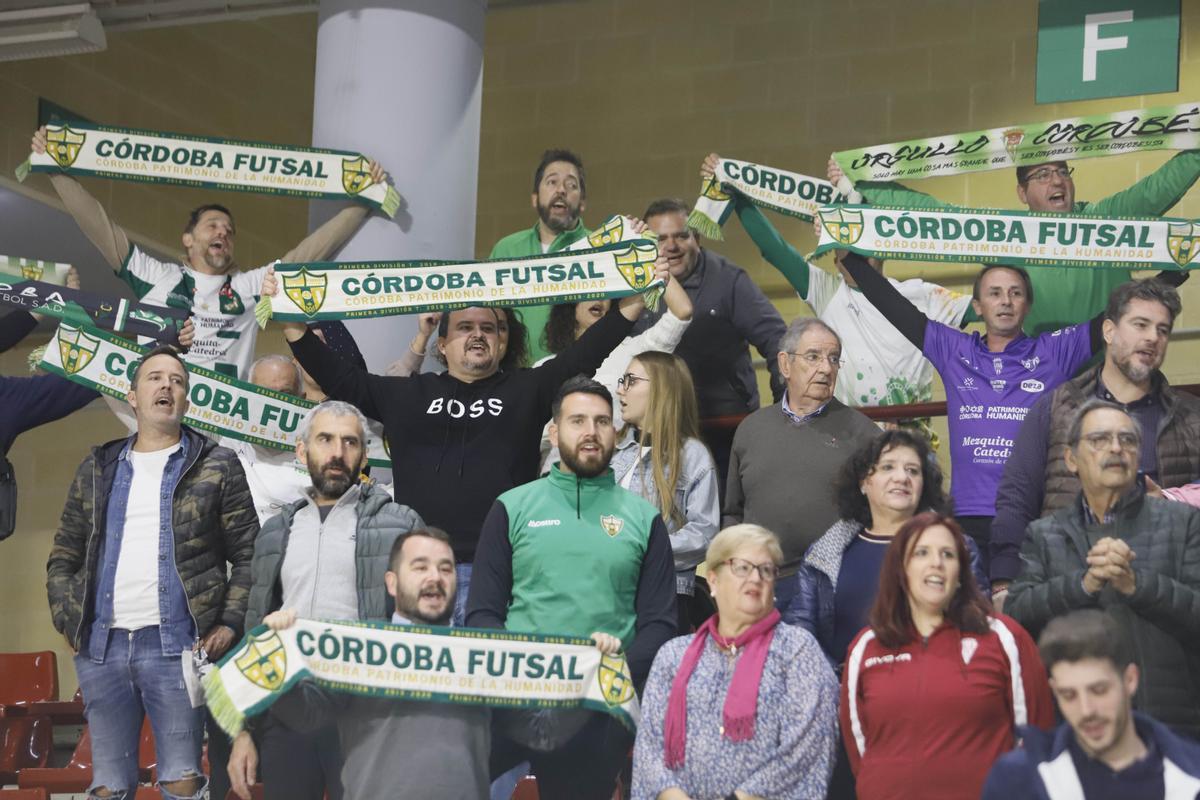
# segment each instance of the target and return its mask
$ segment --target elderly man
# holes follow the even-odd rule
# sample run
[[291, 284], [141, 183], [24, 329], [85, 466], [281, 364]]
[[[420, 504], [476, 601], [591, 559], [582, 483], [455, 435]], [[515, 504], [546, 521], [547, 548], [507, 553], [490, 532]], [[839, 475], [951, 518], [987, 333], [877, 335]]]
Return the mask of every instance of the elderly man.
[[879, 429], [863, 414], [842, 404], [833, 394], [842, 359], [841, 341], [835, 331], [817, 318], [801, 318], [791, 322], [780, 342], [777, 363], [787, 387], [780, 402], [759, 410], [742, 420], [733, 439], [723, 517], [723, 527], [745, 522], [760, 525], [778, 534], [783, 549], [782, 580], [776, 587], [776, 605], [785, 609], [796, 589], [793, 577], [807, 548], [838, 519], [831, 486], [844, 461], [864, 442], [879, 434]]
[[1194, 644], [1200, 633], [1200, 511], [1188, 505], [1146, 496], [1138, 471], [1141, 430], [1130, 414], [1114, 403], [1091, 398], [1079, 410], [1070, 424], [1065, 460], [1067, 468], [1078, 476], [1082, 489], [1071, 504], [1030, 524], [1021, 553], [1021, 571], [1011, 586], [1004, 610], [1036, 636], [1052, 618], [1078, 608], [1102, 608], [1114, 617], [1135, 645], [1135, 662], [1144, 681], [1134, 706], [1187, 736], [1200, 736], [1200, 653]]
[[207, 797], [201, 764], [204, 712], [193, 706], [186, 688], [181, 654], [197, 648], [216, 661], [241, 635], [250, 585], [250, 564], [259, 528], [241, 466], [235, 454], [181, 424], [188, 407], [188, 371], [173, 347], [163, 346], [149, 352], [134, 366], [128, 400], [137, 417], [137, 434], [95, 448], [80, 466], [72, 483], [47, 566], [47, 585], [53, 623], [72, 647], [92, 743], [93, 769], [89, 791], [92, 797], [132, 797], [138, 783], [138, 735], [147, 714], [154, 729], [159, 786], [166, 799]]
[[[255, 544], [250, 595], [246, 618], [247, 629], [258, 625], [268, 613], [285, 607], [305, 618], [383, 620], [389, 616], [381, 577], [389, 568], [388, 554], [396, 538], [424, 526], [422, 518], [410, 508], [396, 504], [381, 487], [358, 480], [366, 459], [366, 420], [356, 408], [342, 401], [326, 401], [311, 410], [302, 425], [296, 453], [310, 480], [303, 498], [287, 505], [266, 523]], [[327, 792], [330, 800], [342, 797], [341, 764], [337, 727], [332, 723], [309, 733], [297, 733], [278, 723], [269, 712], [256, 730], [263, 753], [263, 781], [267, 800], [320, 800]], [[247, 765], [255, 748], [247, 732], [236, 738], [230, 773], [236, 784], [253, 777]]]
[[[635, 686], [643, 685], [659, 647], [676, 633], [675, 574], [669, 536], [655, 506], [617, 484], [609, 466], [615, 445], [611, 395], [601, 383], [578, 376], [562, 386], [554, 402], [550, 439], [562, 456], [548, 476], [507, 491], [496, 500], [483, 526], [468, 608], [468, 626], [592, 638], [607, 655], [624, 649]], [[497, 713], [491, 772], [498, 776], [523, 760], [530, 760], [542, 798], [607, 799], [634, 739], [611, 717], [597, 711]]]
[[1038, 644], [1064, 723], [1050, 733], [1029, 725], [1021, 730], [1021, 747], [1001, 757], [988, 776], [981, 800], [1010, 800], [1014, 798], [1137, 798], [1141, 800], [1170, 800], [1200, 797], [1200, 745], [1172, 733], [1166, 726], [1131, 709], [1142, 678], [1133, 660], [1130, 643], [1116, 620], [1095, 608], [1073, 612], [1050, 621]]
[[1174, 322], [1182, 308], [1177, 290], [1154, 278], [1122, 284], [1111, 294], [1102, 327], [1107, 352], [1102, 365], [1068, 381], [1033, 405], [1021, 426], [997, 491], [995, 519], [992, 523], [990, 572], [997, 600], [1019, 569], [1019, 550], [1029, 522], [1070, 504], [1079, 491], [1079, 478], [1066, 467], [1066, 438], [1072, 415], [1091, 397], [1119, 403], [1137, 423], [1143, 437], [1138, 467], [1147, 478], [1165, 487], [1179, 487], [1200, 476], [1200, 398], [1173, 389], [1161, 371]]
[[[1016, 168], [1016, 194], [1019, 201], [1031, 211], [1055, 214], [1083, 214], [1102, 217], [1134, 216], [1139, 217], [1163, 215], [1182, 198], [1200, 176], [1200, 149], [1179, 152], [1157, 170], [1123, 191], [1094, 202], [1076, 201], [1072, 167], [1062, 160]], [[1042, 300], [1025, 318], [1025, 327], [1033, 336], [1084, 321], [1103, 308], [1111, 291], [1118, 285], [1131, 279], [1130, 271], [1102, 269], [1095, 270], [1052, 267], [1040, 267], [1032, 272], [1033, 289]], [[949, 204], [895, 182], [860, 182], [854, 186], [872, 204], [913, 208], [950, 208]], [[828, 173], [829, 180], [836, 184], [845, 174], [831, 158]], [[1162, 273], [1164, 278], [1177, 285], [1187, 278], [1187, 272]]]

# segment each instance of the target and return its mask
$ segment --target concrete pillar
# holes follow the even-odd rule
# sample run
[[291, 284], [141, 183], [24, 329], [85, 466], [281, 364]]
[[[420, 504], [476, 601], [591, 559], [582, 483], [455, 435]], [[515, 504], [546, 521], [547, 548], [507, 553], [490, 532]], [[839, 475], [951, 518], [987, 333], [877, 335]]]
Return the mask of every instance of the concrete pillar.
[[[471, 259], [474, 253], [484, 29], [486, 0], [320, 0], [314, 99], [313, 146], [356, 150], [382, 162], [405, 202], [394, 220], [374, 214], [340, 254], [339, 260]], [[406, 348], [416, 328], [416, 317], [390, 317], [347, 322], [372, 372], [380, 372]], [[310, 228], [314, 228], [334, 213], [330, 203], [313, 203], [310, 212]]]

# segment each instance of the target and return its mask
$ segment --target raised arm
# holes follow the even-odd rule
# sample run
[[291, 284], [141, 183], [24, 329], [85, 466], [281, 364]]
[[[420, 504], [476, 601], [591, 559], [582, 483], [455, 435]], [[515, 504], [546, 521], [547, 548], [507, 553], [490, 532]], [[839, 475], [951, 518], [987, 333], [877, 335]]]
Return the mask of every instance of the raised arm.
[[[114, 271], [120, 271], [131, 249], [129, 238], [123, 229], [111, 221], [104, 207], [73, 177], [63, 174], [50, 174], [50, 180], [60, 199], [81, 230], [100, 252], [102, 256]], [[46, 127], [42, 126], [34, 133], [31, 145], [33, 152], [44, 153], [46, 149]]]
[[1126, 189], [1088, 205], [1083, 209], [1087, 213], [1106, 217], [1119, 216], [1133, 216], [1137, 217], [1158, 216], [1165, 214], [1180, 201], [1200, 176], [1200, 150], [1186, 150], [1178, 153], [1152, 173]]
[[[348, 240], [358, 229], [371, 213], [370, 207], [361, 203], [353, 203], [344, 208], [300, 242], [297, 246], [283, 256], [281, 260], [285, 262], [300, 263], [329, 260]], [[387, 174], [377, 162], [371, 161], [369, 166], [372, 182], [382, 184], [386, 182]]]
[[852, 252], [846, 252], [841, 261], [865, 296], [889, 321], [903, 335], [920, 351], [924, 348], [925, 332], [929, 319], [896, 289], [884, 276], [871, 267], [863, 256]]

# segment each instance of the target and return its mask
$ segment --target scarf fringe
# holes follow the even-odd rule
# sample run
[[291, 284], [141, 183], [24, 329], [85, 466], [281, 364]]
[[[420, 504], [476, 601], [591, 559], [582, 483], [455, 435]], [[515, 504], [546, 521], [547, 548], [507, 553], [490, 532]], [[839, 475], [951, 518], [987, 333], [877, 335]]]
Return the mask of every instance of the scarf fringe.
[[219, 726], [232, 737], [237, 735], [244, 727], [245, 716], [238, 709], [224, 686], [218, 669], [213, 669], [203, 680], [207, 707]]
[[708, 239], [720, 241], [724, 239], [722, 230], [719, 223], [697, 208], [690, 213], [687, 220], [687, 225], [702, 236]]

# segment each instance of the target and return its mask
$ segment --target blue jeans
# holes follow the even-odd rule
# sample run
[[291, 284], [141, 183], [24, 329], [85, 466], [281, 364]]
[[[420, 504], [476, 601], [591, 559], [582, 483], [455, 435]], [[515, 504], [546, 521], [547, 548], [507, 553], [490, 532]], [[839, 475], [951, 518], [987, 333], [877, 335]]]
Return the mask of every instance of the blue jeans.
[[456, 567], [457, 584], [453, 622], [454, 626], [465, 626], [466, 608], [472, 573], [472, 563], [458, 563]]
[[[184, 683], [179, 656], [164, 656], [159, 629], [155, 626], [132, 631], [112, 629], [102, 662], [85, 655], [76, 655], [74, 661], [85, 704], [85, 713], [92, 741], [93, 777], [88, 796], [95, 797], [95, 789], [105, 787], [118, 799], [132, 798], [138, 785], [138, 754], [140, 733], [144, 716], [149, 717], [154, 736], [160, 790], [166, 800], [190, 800], [204, 796], [206, 783], [201, 770], [201, 751], [204, 727], [204, 708], [192, 709]], [[201, 786], [194, 795], [182, 796], [167, 791], [162, 785], [199, 777]]]

